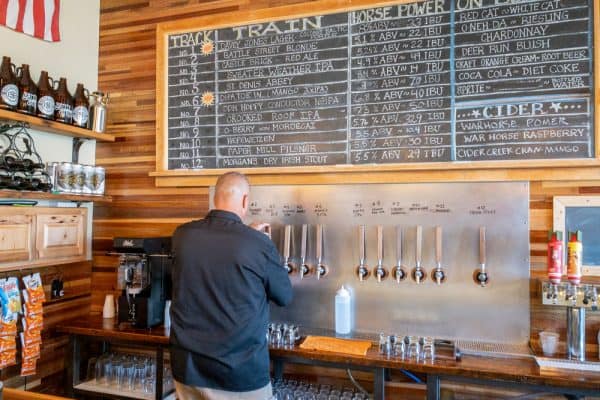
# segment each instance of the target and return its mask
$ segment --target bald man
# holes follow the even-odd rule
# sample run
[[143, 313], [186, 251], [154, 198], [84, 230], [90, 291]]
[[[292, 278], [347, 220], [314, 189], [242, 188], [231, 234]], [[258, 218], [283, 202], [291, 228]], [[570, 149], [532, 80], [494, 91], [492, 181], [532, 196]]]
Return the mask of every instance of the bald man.
[[216, 399], [265, 400], [272, 398], [269, 371], [269, 356], [266, 335], [269, 318], [269, 300], [280, 306], [288, 305], [292, 298], [291, 284], [278, 252], [269, 237], [261, 231], [269, 225], [260, 223], [245, 225], [242, 221], [248, 210], [250, 187], [245, 175], [230, 171], [219, 178], [215, 187], [214, 207], [204, 219], [187, 223], [177, 228], [173, 237], [173, 296], [171, 308], [170, 354], [173, 374], [179, 399]]

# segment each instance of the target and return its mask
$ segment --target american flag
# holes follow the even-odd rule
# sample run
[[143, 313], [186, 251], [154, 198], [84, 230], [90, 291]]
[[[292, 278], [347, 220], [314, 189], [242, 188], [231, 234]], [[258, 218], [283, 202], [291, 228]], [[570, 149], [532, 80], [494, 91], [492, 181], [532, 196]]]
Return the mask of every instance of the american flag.
[[0, 24], [15, 30], [41, 39], [47, 41], [53, 42], [60, 41], [59, 22], [59, 15], [60, 9], [59, 0], [0, 0]]

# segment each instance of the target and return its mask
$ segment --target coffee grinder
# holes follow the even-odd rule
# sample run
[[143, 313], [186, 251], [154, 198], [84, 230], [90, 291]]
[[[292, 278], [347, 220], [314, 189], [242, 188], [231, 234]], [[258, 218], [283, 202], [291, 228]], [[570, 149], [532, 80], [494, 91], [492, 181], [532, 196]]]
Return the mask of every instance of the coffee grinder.
[[158, 238], [115, 238], [113, 244], [114, 253], [119, 255], [118, 280], [118, 287], [121, 293], [118, 299], [118, 322], [129, 322], [134, 326], [140, 328], [147, 328], [159, 325], [164, 322], [164, 313], [165, 301], [171, 298], [170, 268], [171, 264], [170, 250], [171, 242], [171, 237], [162, 237]]

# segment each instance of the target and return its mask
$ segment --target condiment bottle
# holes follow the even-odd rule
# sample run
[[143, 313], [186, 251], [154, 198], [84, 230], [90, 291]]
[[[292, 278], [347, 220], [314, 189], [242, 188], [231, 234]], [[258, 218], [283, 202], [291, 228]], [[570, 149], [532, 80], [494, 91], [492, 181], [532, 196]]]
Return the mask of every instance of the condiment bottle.
[[20, 69], [20, 74], [18, 83], [18, 87], [20, 92], [19, 103], [18, 101], [17, 111], [35, 116], [37, 109], [37, 105], [38, 91], [37, 86], [31, 78], [28, 64], [23, 64]]
[[88, 96], [86, 93], [87, 91], [81, 83], [78, 83], [74, 96], [73, 101], [73, 113], [72, 124], [79, 127], [83, 128], [87, 128], [88, 124], [89, 116], [89, 105]]
[[336, 333], [341, 334], [346, 334], [350, 333], [351, 329], [351, 297], [349, 291], [342, 286], [337, 292], [335, 298], [335, 329]]
[[576, 285], [580, 284], [582, 273], [582, 233], [580, 230], [575, 232], [569, 232], [568, 252], [567, 263], [567, 277], [570, 283]]
[[563, 272], [563, 267], [564, 251], [562, 237], [562, 232], [558, 231], [549, 231], [548, 254], [547, 267], [548, 279], [554, 284], [560, 283]]
[[59, 81], [58, 86], [55, 90], [54, 96], [55, 102], [55, 120], [59, 122], [70, 124], [72, 123], [73, 99], [67, 88], [67, 82], [66, 78], [61, 77]]
[[0, 66], [0, 108], [12, 110], [16, 110], [19, 100], [19, 90], [17, 84], [17, 79], [14, 70], [14, 64], [11, 63], [10, 57], [3, 56], [2, 64]]
[[53, 81], [49, 77], [47, 71], [42, 71], [38, 83], [38, 99], [37, 116], [47, 119], [54, 119], [55, 105], [54, 95], [53, 88]]

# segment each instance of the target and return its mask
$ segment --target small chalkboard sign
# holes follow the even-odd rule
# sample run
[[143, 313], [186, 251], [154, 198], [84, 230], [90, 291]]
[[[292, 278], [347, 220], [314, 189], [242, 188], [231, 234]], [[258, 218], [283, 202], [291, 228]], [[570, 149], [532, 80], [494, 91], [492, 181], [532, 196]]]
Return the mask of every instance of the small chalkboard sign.
[[600, 276], [600, 196], [558, 196], [554, 198], [554, 230], [562, 231], [565, 242], [568, 241], [567, 232], [580, 230], [582, 232], [583, 256], [583, 275], [591, 275]]
[[593, 109], [593, 0], [428, 0], [411, 3], [397, 1], [378, 7], [358, 9], [348, 0], [349, 11], [337, 9], [308, 16], [283, 15], [274, 11], [273, 17], [246, 22], [243, 14], [227, 17], [232, 26], [214, 28], [187, 23], [185, 30], [158, 27], [162, 38], [158, 53], [159, 137], [163, 148], [161, 171], [230, 168], [279, 167], [436, 162], [594, 158]]

